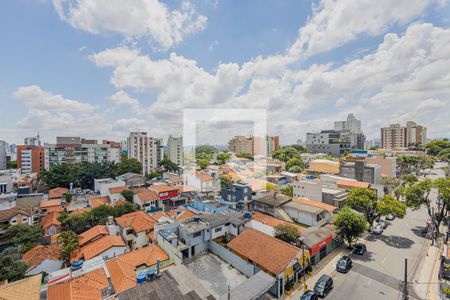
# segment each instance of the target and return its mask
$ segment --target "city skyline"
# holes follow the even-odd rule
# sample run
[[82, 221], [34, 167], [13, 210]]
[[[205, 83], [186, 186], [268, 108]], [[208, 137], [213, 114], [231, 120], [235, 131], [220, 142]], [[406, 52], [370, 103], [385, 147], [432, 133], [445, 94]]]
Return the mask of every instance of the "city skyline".
[[[432, 138], [448, 136], [450, 126], [445, 117], [449, 115], [450, 84], [447, 75], [450, 63], [446, 54], [450, 52], [449, 5], [448, 1], [401, 1], [355, 5], [349, 1], [324, 1], [316, 4], [285, 1], [256, 5], [219, 1], [177, 1], [167, 4], [156, 1], [134, 1], [130, 7], [141, 13], [137, 19], [121, 11], [118, 2], [110, 2], [110, 11], [102, 13], [101, 4], [88, 6], [89, 0], [67, 1], [10, 1], [4, 4], [0, 19], [4, 46], [1, 50], [3, 71], [0, 77], [0, 98], [4, 108], [0, 113], [0, 137], [11, 143], [21, 144], [24, 137], [34, 135], [39, 129], [43, 140], [49, 142], [59, 135], [121, 140], [137, 127], [157, 137], [180, 134], [182, 130], [181, 117], [184, 108], [212, 107], [217, 108], [266, 108], [269, 116], [268, 135], [279, 135], [283, 144], [292, 144], [298, 139], [305, 139], [306, 133], [332, 127], [335, 120], [343, 119], [351, 112], [362, 121], [363, 130], [368, 139], [379, 138], [379, 131], [382, 127], [411, 120], [428, 127], [428, 136]], [[148, 20], [153, 17], [161, 17], [161, 25]], [[221, 135], [219, 125], [209, 138]], [[26, 20], [17, 25], [13, 18]]]

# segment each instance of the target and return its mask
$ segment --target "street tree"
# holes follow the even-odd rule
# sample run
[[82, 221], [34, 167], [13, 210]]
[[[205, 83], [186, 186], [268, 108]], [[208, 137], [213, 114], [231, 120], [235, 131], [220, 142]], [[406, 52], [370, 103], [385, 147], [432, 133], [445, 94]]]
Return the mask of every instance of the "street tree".
[[342, 238], [347, 241], [350, 249], [354, 241], [362, 235], [367, 228], [367, 221], [362, 214], [355, 211], [348, 207], [344, 207], [335, 215], [334, 220], [334, 224]]
[[290, 172], [295, 173], [300, 173], [305, 169], [299, 166], [296, 165], [291, 167], [287, 170]]
[[239, 152], [241, 153], [237, 153], [236, 156], [240, 158], [244, 158], [248, 159], [253, 160], [254, 158], [252, 154], [247, 152]]
[[445, 220], [447, 215], [450, 208], [450, 178], [439, 178], [434, 181], [434, 187], [438, 190], [437, 201], [437, 211], [435, 211], [435, 216], [436, 228], [439, 228], [440, 224]]
[[410, 185], [405, 188], [405, 193], [406, 205], [412, 209], [416, 210], [424, 206], [426, 207], [429, 216], [431, 220], [433, 220], [432, 205], [430, 197], [431, 191], [433, 187], [433, 181], [429, 179], [426, 179], [419, 182]]
[[274, 227], [275, 233], [274, 231], [274, 236], [279, 239], [291, 244], [296, 243], [300, 235], [296, 227], [286, 224], [279, 224], [281, 225], [277, 225]]
[[231, 157], [229, 153], [220, 153], [218, 154], [217, 155], [217, 161], [219, 165], [221, 165], [225, 164], [226, 160], [230, 159], [230, 157]]

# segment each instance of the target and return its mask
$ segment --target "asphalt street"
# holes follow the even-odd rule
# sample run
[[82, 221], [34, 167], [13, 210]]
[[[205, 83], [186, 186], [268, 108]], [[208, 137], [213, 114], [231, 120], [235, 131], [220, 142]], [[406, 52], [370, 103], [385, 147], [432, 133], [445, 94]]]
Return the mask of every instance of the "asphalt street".
[[[430, 242], [421, 236], [421, 231], [425, 226], [428, 216], [425, 208], [422, 209], [415, 211], [408, 209], [407, 214], [404, 219], [396, 219], [392, 221], [388, 221], [389, 225], [381, 235], [376, 235], [370, 234], [365, 238], [360, 241], [367, 245], [367, 252], [362, 256], [352, 255], [353, 267], [347, 274], [342, 274], [335, 271], [331, 274], [334, 281], [334, 290], [325, 298], [330, 299], [362, 299], [366, 300], [377, 299], [401, 299], [401, 288], [400, 283], [404, 276], [404, 259], [408, 258], [408, 280], [411, 281], [415, 276], [422, 258], [427, 255], [425, 245]], [[443, 171], [438, 169], [433, 169], [429, 178], [434, 178], [443, 176]], [[410, 299], [417, 299], [411, 288]], [[434, 192], [431, 197], [437, 197]], [[439, 163], [436, 167], [441, 167]]]

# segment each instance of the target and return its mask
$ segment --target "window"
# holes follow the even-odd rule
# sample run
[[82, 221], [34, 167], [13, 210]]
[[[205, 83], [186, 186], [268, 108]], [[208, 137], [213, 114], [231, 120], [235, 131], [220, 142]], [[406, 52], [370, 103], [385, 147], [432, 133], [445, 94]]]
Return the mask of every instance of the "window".
[[222, 229], [222, 227], [219, 227], [213, 230], [215, 231], [213, 232], [217, 233], [221, 231]]
[[201, 236], [201, 231], [197, 232], [196, 231], [193, 235], [193, 238]]
[[55, 228], [52, 227], [49, 231], [49, 235], [53, 235], [57, 233]]

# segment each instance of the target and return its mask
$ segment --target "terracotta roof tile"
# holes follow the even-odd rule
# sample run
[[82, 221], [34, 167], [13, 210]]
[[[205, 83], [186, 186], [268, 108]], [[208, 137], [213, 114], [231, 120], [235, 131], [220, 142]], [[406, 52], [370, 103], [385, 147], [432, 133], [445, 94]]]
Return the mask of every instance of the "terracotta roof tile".
[[126, 186], [120, 186], [118, 187], [113, 187], [109, 188], [109, 193], [112, 194], [116, 193], [120, 193], [125, 190], [128, 190], [128, 187]]
[[357, 181], [347, 180], [337, 180], [336, 183], [339, 186], [351, 187], [351, 188], [355, 187], [360, 188], [368, 188], [370, 187], [370, 183]]
[[256, 211], [252, 211], [252, 218], [257, 221], [267, 225], [273, 227], [280, 225], [287, 225], [295, 227], [297, 229], [299, 233], [303, 233], [306, 228], [303, 227], [294, 223], [289, 222], [281, 220], [265, 214]]
[[28, 206], [17, 205], [14, 207], [9, 209], [1, 210], [0, 211], [0, 220], [3, 221], [8, 221], [19, 213], [30, 216], [32, 213], [32, 208]]
[[48, 192], [48, 199], [51, 199], [60, 198], [65, 194], [69, 192], [70, 191], [66, 188], [60, 187], [56, 187], [58, 188], [50, 189]]
[[52, 260], [60, 260], [60, 256], [61, 246], [56, 244], [50, 245], [38, 245], [28, 251], [23, 255], [22, 260], [26, 263], [28, 267], [33, 267], [38, 265], [47, 259]]
[[79, 245], [82, 246], [87, 243], [98, 237], [102, 236], [109, 235], [109, 231], [105, 225], [97, 225], [84, 232], [80, 234], [79, 235]]
[[314, 207], [321, 208], [328, 211], [329, 212], [334, 212], [337, 208], [337, 207], [318, 201], [316, 201], [300, 197], [302, 198], [292, 198], [292, 201], [298, 203]]
[[113, 259], [106, 261], [106, 264], [110, 273], [111, 279], [116, 292], [119, 293], [136, 285], [136, 268], [143, 265], [149, 267], [155, 265], [158, 258], [162, 262], [170, 259], [168, 255], [159, 245], [151, 245], [146, 247], [120, 255]]
[[102, 289], [109, 287], [109, 283], [107, 277], [103, 268], [100, 268], [76, 278], [56, 284], [48, 286], [48, 300], [103, 300], [102, 293]]
[[135, 190], [135, 192], [138, 196], [141, 202], [147, 202], [160, 200], [157, 194], [153, 191], [151, 191], [145, 188], [143, 188]]
[[87, 207], [83, 208], [79, 208], [74, 210], [69, 213], [69, 215], [74, 216], [74, 215], [78, 215], [86, 212], [88, 212], [93, 208]]
[[100, 197], [92, 198], [89, 200], [89, 204], [90, 204], [92, 208], [94, 208], [98, 207], [102, 205], [111, 205], [110, 202], [109, 197], [105, 196], [106, 197]]
[[158, 193], [158, 194], [160, 193], [174, 191], [178, 190], [178, 187], [174, 186], [164, 185], [153, 185], [149, 187], [149, 189], [154, 191]]
[[186, 209], [174, 209], [176, 210], [171, 210], [166, 212], [170, 217], [174, 218], [177, 222], [191, 218], [195, 216], [196, 216], [196, 214]]
[[72, 262], [77, 260], [82, 257], [86, 260], [90, 259], [99, 255], [105, 251], [113, 247], [127, 247], [121, 236], [116, 236], [106, 235], [94, 241], [83, 246], [76, 251], [70, 260]]
[[41, 286], [42, 274], [39, 274], [34, 276], [28, 277], [24, 279], [9, 283], [5, 285], [0, 286], [0, 299], [5, 300], [40, 300], [40, 290]]
[[213, 180], [213, 177], [208, 174], [204, 173], [196, 173], [196, 177], [201, 181], [209, 181]]
[[46, 208], [56, 206], [61, 206], [61, 199], [55, 199], [51, 200], [44, 200], [40, 201], [40, 208]]
[[180, 192], [192, 192], [196, 191], [195, 187], [190, 185], [185, 185], [178, 187], [178, 188]]
[[285, 270], [289, 263], [293, 261], [300, 254], [300, 249], [294, 246], [273, 237], [251, 228], [246, 228], [243, 232], [226, 245], [235, 253], [242, 257], [250, 260], [259, 266], [275, 275], [279, 274]]
[[62, 224], [56, 219], [62, 214], [59, 212], [51, 212], [41, 218], [40, 225], [42, 228], [46, 228], [52, 225], [58, 225]]
[[137, 212], [132, 212], [121, 216], [115, 219], [118, 225], [123, 228], [129, 227], [133, 228], [136, 232], [140, 232], [144, 231], [153, 230], [154, 225], [155, 221], [153, 218], [146, 213], [142, 211], [135, 211]]

